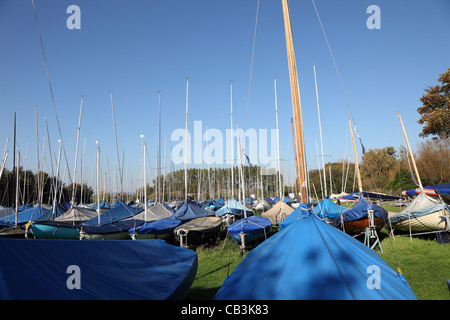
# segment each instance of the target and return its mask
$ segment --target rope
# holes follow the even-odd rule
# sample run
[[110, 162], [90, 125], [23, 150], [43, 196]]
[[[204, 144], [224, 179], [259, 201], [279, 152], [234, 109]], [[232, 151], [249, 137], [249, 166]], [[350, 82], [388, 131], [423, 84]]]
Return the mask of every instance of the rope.
[[[45, 67], [46, 73], [48, 80], [50, 91], [51, 96], [54, 109], [57, 122], [57, 124], [60, 136], [62, 148], [64, 152], [65, 159], [67, 167], [69, 167], [66, 153], [63, 141], [58, 115], [56, 110], [56, 106], [53, 92], [48, 69], [47, 60], [46, 60], [44, 48], [41, 34], [40, 30], [36, 11], [35, 7], [34, 0], [31, 0], [34, 12], [35, 19], [38, 33], [40, 42], [41, 49], [43, 56]], [[70, 174], [70, 170], [68, 170], [70, 183], [72, 183], [71, 175]]]
[[253, 39], [253, 43], [251, 60], [250, 73], [249, 80], [247, 97], [246, 110], [244, 124], [244, 132], [246, 128], [246, 123], [248, 110], [249, 100], [251, 83], [252, 73], [253, 63], [254, 57], [254, 53], [256, 38], [257, 25], [259, 12], [259, 5], [260, 1], [258, 0], [257, 5], [255, 23], [254, 34]]

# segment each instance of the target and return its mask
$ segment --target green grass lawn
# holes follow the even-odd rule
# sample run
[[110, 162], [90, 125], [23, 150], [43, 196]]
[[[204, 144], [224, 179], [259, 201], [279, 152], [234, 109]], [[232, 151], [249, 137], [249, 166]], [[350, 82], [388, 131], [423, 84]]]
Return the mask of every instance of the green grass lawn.
[[[450, 291], [445, 280], [450, 278], [450, 244], [438, 244], [435, 237], [428, 239], [412, 237], [412, 241], [406, 236], [389, 237], [383, 230], [380, 235], [383, 254], [378, 248], [374, 249], [389, 265], [396, 270], [398, 265], [416, 296], [420, 300], [450, 300]], [[222, 284], [225, 278], [242, 260], [245, 255], [241, 257], [239, 247], [229, 238], [224, 245], [224, 240], [214, 246], [197, 248], [198, 258], [198, 270], [190, 291], [186, 299], [191, 300], [208, 300], [212, 299]]]
[[410, 240], [409, 236], [399, 236], [391, 238], [386, 235], [381, 243], [383, 250], [383, 255], [378, 248], [376, 251], [389, 265], [395, 269], [399, 266], [402, 272], [416, 296], [420, 300], [450, 300], [450, 290], [445, 280], [450, 279], [450, 244], [439, 244], [434, 237], [429, 239], [414, 237]]

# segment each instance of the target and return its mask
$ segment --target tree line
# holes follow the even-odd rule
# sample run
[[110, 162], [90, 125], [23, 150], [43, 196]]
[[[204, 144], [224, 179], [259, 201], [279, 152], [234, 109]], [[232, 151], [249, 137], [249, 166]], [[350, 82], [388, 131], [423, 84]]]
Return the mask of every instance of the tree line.
[[[203, 169], [191, 168], [187, 169], [187, 191], [185, 184], [185, 170], [182, 169], [174, 171], [153, 180], [153, 187], [147, 183], [147, 198], [155, 201], [160, 200], [168, 201], [185, 199], [186, 191], [190, 199], [206, 200], [221, 197], [228, 200], [232, 195], [237, 199], [242, 199], [240, 176], [238, 167], [234, 167], [233, 170], [230, 168], [217, 168]], [[247, 165], [242, 167], [245, 186], [245, 197], [249, 198], [252, 194], [258, 198], [274, 197], [278, 195], [279, 191], [279, 176], [281, 176], [281, 186], [284, 184], [283, 175], [278, 173], [275, 169], [268, 169], [255, 165]], [[136, 197], [142, 201], [144, 196], [144, 187], [141, 187], [136, 190]], [[283, 194], [288, 191], [287, 186], [283, 186]]]
[[[387, 193], [400, 196], [403, 190], [416, 189], [418, 185], [408, 151], [405, 146], [400, 146], [398, 150], [391, 146], [378, 149], [371, 149], [364, 153], [359, 164], [363, 191]], [[445, 139], [431, 139], [420, 143], [414, 157], [423, 186], [450, 181], [450, 157], [449, 138]], [[309, 171], [312, 196], [320, 198], [324, 195], [358, 192], [358, 183], [355, 174], [355, 163], [349, 160], [326, 164], [325, 174], [327, 190], [323, 181], [323, 169]]]
[[[8, 207], [15, 207], [16, 197], [17, 193], [18, 202], [19, 206], [25, 204], [34, 204], [39, 203], [48, 204], [52, 204], [55, 191], [55, 183], [57, 188], [57, 202], [60, 203], [64, 202], [69, 203], [72, 199], [72, 184], [67, 185], [63, 184], [61, 180], [51, 176], [45, 172], [41, 171], [34, 173], [30, 170], [24, 170], [21, 166], [18, 171], [19, 177], [17, 182], [17, 167], [10, 170], [5, 168], [0, 180], [0, 205]], [[75, 203], [90, 203], [94, 193], [92, 188], [85, 183], [83, 184], [75, 183]]]

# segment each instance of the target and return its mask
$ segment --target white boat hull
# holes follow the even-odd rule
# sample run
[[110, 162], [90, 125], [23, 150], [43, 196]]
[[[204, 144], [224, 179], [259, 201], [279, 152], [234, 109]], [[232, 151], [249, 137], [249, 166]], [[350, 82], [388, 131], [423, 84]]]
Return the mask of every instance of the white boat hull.
[[412, 214], [409, 219], [394, 223], [392, 223], [392, 228], [399, 231], [404, 232], [408, 232], [417, 233], [422, 232], [441, 231], [446, 230], [447, 226], [446, 225], [445, 219], [441, 218], [448, 212], [446, 210], [442, 209], [422, 216], [416, 217]]

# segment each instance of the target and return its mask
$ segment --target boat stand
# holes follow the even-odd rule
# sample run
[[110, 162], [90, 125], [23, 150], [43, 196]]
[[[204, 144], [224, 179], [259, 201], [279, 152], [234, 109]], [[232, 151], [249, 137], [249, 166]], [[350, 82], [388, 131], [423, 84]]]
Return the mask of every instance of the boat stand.
[[181, 229], [177, 231], [177, 235], [179, 238], [180, 243], [180, 247], [187, 248], [188, 248], [187, 239], [187, 238], [189, 231], [184, 229]]
[[366, 227], [365, 232], [364, 244], [371, 248], [372, 250], [377, 245], [379, 245], [381, 253], [383, 253], [383, 252], [380, 240], [374, 224], [374, 219], [373, 212], [374, 211], [369, 209], [368, 211], [367, 209], [369, 222], [369, 227]]

